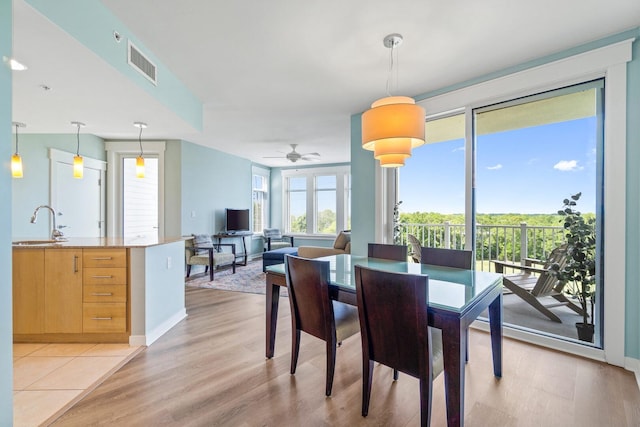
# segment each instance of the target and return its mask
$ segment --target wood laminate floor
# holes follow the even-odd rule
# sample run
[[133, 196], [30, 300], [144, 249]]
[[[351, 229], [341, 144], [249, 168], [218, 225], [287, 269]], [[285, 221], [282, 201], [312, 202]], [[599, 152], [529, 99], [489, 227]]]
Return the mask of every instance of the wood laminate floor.
[[[414, 378], [401, 374], [398, 382], [392, 382], [392, 370], [381, 365], [375, 368], [370, 410], [367, 418], [361, 417], [361, 360], [360, 339], [358, 335], [346, 340], [338, 351], [333, 396], [329, 398], [324, 397], [325, 367], [325, 350], [323, 342], [303, 334], [297, 374], [289, 375], [290, 349], [290, 322], [288, 300], [281, 299], [275, 356], [272, 360], [265, 359], [264, 296], [205, 289], [186, 289], [188, 317], [134, 358], [68, 411], [52, 425], [59, 426], [413, 426], [420, 425], [418, 383]], [[633, 374], [623, 369], [507, 339], [504, 340], [504, 377], [500, 381], [492, 376], [490, 341], [488, 334], [471, 330], [470, 360], [466, 368], [466, 394], [465, 419], [467, 426], [640, 426], [640, 393]], [[443, 375], [434, 381], [433, 393], [432, 426], [446, 426]]]

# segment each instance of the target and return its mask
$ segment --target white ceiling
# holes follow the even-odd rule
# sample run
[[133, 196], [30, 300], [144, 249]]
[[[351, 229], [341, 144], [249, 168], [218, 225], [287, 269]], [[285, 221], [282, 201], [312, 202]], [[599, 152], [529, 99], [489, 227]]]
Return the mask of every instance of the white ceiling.
[[[143, 139], [182, 139], [237, 155], [268, 166], [291, 166], [287, 160], [263, 158], [288, 152], [292, 143], [298, 144], [299, 153], [320, 152], [320, 163], [349, 162], [350, 115], [365, 110], [373, 100], [385, 96], [390, 52], [381, 44], [385, 34], [402, 33], [405, 42], [398, 48], [398, 94], [415, 96], [640, 26], [640, 0], [549, 0], [525, 1], [501, 0], [470, 1], [458, 0], [337, 0], [309, 1], [291, 0], [251, 1], [187, 0], [183, 1], [123, 0], [102, 0], [103, 4], [203, 102], [203, 129], [200, 133], [21, 0], [14, 0], [14, 54], [30, 69], [14, 73], [13, 120], [27, 123], [26, 133], [74, 133], [69, 121], [82, 121], [88, 125], [81, 131], [109, 139], [137, 139], [139, 130], [131, 125], [135, 121], [148, 122]], [[52, 87], [48, 92], [41, 85]]]

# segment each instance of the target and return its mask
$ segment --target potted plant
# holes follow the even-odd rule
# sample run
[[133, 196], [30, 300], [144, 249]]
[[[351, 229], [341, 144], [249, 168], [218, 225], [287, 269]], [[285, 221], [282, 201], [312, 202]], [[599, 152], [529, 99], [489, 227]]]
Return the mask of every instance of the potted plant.
[[595, 221], [593, 217], [585, 219], [580, 212], [576, 210], [577, 202], [581, 196], [580, 192], [567, 199], [563, 200], [563, 209], [558, 211], [565, 230], [565, 235], [567, 242], [567, 260], [564, 266], [555, 263], [550, 270], [561, 282], [566, 283], [566, 292], [578, 298], [583, 314], [583, 321], [576, 323], [579, 340], [592, 342], [594, 330], [593, 316], [596, 281], [596, 250]]
[[402, 238], [403, 225], [402, 221], [400, 217], [400, 212], [399, 207], [402, 203], [402, 201], [398, 201], [394, 206], [393, 213], [393, 240], [394, 244], [401, 244]]

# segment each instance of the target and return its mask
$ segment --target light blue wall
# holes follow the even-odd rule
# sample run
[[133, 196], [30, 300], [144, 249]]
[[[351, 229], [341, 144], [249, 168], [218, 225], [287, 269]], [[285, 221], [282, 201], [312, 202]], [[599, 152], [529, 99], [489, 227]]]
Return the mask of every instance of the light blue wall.
[[[248, 160], [182, 140], [181, 145], [182, 196], [181, 209], [182, 224], [181, 231], [183, 235], [201, 233], [214, 234], [225, 229], [225, 208], [246, 209], [251, 208], [252, 163]], [[245, 238], [249, 253], [262, 252], [262, 239]], [[241, 253], [242, 238], [227, 239], [222, 243], [235, 243], [237, 253]]]
[[[12, 295], [11, 228], [12, 213], [11, 208], [12, 190], [9, 161], [11, 154], [11, 132], [12, 80], [11, 71], [4, 63], [0, 63], [0, 119], [0, 161], [2, 165], [0, 176], [0, 342], [0, 426], [11, 426], [13, 422], [13, 367], [12, 342], [13, 338], [12, 327]], [[12, 35], [12, 0], [0, 0], [0, 57], [11, 57]]]
[[[638, 308], [640, 303], [640, 175], [638, 164], [640, 157], [640, 41], [636, 40], [633, 45], [633, 59], [628, 65], [627, 126], [627, 172], [626, 183], [627, 208], [626, 272], [626, 304], [625, 355], [631, 358], [640, 359], [640, 316]], [[372, 213], [376, 195], [372, 193], [375, 165], [370, 152], [361, 149], [361, 126], [360, 115], [353, 115], [351, 123], [351, 148], [353, 183], [353, 204], [352, 253], [362, 254], [367, 241], [372, 238], [374, 230]], [[610, 37], [507, 69], [415, 97], [420, 100], [543, 64], [635, 37], [640, 38], [640, 27]]]
[[351, 254], [362, 256], [367, 254], [367, 243], [375, 241], [375, 161], [371, 152], [362, 149], [361, 138], [361, 113], [351, 116], [351, 160], [352, 182], [352, 219]]
[[[174, 317], [182, 312], [185, 306], [184, 279], [184, 241], [168, 244], [148, 247], [144, 249], [145, 255], [145, 335], [160, 328], [166, 320]], [[167, 262], [168, 258], [172, 259], [169, 266]]]
[[181, 208], [182, 186], [182, 152], [181, 147], [182, 141], [171, 140], [166, 142], [165, 155], [164, 182], [165, 192], [165, 236], [170, 237], [177, 237], [182, 235], [182, 212]]
[[182, 234], [199, 233], [214, 233], [225, 229], [225, 208], [234, 208], [243, 209], [251, 207], [251, 161], [195, 144], [183, 141], [182, 146]]
[[[183, 83], [176, 78], [141, 41], [98, 0], [25, 0], [33, 7], [100, 57], [110, 65], [182, 118], [197, 130], [202, 130], [202, 104], [186, 87]], [[132, 68], [127, 62], [128, 38], [157, 66], [158, 86], [153, 85], [143, 76]], [[116, 29], [123, 38], [121, 43], [116, 43], [112, 33]]]
[[[27, 127], [19, 129], [19, 149], [22, 157], [24, 175], [22, 179], [12, 179], [13, 196], [11, 205], [13, 217], [12, 236], [19, 238], [45, 238], [50, 234], [49, 221], [39, 221], [35, 224], [30, 224], [30, 217], [37, 206], [50, 203], [50, 177], [49, 148], [75, 153], [77, 148], [77, 134], [22, 134], [23, 129], [28, 129], [28, 122]], [[93, 135], [80, 133], [80, 154], [86, 158], [93, 158], [99, 160], [106, 160], [105, 144], [102, 139]]]

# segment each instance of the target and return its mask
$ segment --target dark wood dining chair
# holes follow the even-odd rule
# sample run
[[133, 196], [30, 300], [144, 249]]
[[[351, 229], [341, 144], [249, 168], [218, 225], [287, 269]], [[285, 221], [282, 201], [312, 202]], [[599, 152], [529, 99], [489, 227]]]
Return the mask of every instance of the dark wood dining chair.
[[448, 249], [429, 247], [422, 247], [421, 252], [421, 263], [462, 269], [472, 269], [473, 265], [473, 252], [466, 250]]
[[[421, 263], [425, 264], [442, 266], [454, 268], [467, 269], [473, 269], [473, 252], [467, 250], [449, 249], [429, 247], [422, 247], [421, 256]], [[468, 328], [465, 332], [465, 339], [466, 343], [465, 352], [465, 361], [468, 361], [469, 357], [469, 339]]]
[[299, 352], [301, 333], [303, 331], [326, 342], [326, 397], [331, 395], [335, 366], [337, 344], [360, 331], [357, 308], [337, 301], [332, 301], [329, 294], [329, 262], [286, 255], [285, 262], [286, 281], [291, 309], [292, 329], [292, 349], [290, 373], [295, 375]]
[[362, 341], [363, 375], [362, 415], [367, 416], [369, 408], [374, 362], [383, 364], [419, 379], [420, 397], [421, 426], [429, 426], [431, 417], [432, 382], [443, 370], [442, 334], [440, 330], [428, 327], [427, 303], [428, 299], [428, 277], [403, 273], [386, 272], [356, 265], [355, 270], [355, 283]]
[[390, 244], [368, 243], [368, 257], [373, 258], [377, 258], [393, 260], [406, 262], [408, 259], [408, 251], [406, 245], [394, 245]]

